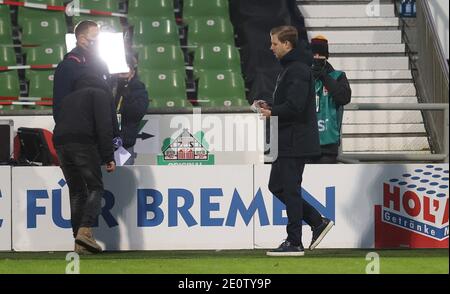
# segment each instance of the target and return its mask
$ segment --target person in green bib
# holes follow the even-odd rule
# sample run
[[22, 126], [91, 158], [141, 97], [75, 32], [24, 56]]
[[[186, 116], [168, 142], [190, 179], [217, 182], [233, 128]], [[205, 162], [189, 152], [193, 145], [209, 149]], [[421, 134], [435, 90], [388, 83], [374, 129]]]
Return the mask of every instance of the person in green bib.
[[322, 155], [314, 162], [321, 164], [332, 164], [337, 163], [337, 159], [339, 147], [341, 140], [341, 130], [343, 114], [343, 106], [350, 103], [352, 92], [347, 78], [345, 72], [334, 69], [328, 61], [329, 56], [328, 41], [324, 36], [316, 36], [311, 41], [311, 48], [313, 53], [314, 59], [312, 67], [312, 72], [315, 80], [316, 102], [316, 110], [318, 123], [321, 151]]

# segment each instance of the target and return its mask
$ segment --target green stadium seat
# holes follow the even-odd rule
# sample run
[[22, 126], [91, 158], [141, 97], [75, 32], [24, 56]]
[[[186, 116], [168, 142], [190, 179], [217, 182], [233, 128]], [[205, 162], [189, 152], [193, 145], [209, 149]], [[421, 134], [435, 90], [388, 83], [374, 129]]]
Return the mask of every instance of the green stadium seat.
[[245, 97], [245, 90], [244, 81], [241, 74], [227, 71], [205, 71], [200, 76], [198, 87], [198, 101], [201, 106], [223, 107], [226, 106], [240, 106], [249, 105]]
[[19, 24], [22, 29], [22, 44], [37, 44], [60, 43], [65, 43], [65, 35], [67, 32], [67, 27], [64, 12], [44, 11], [37, 9], [19, 7]]
[[11, 20], [9, 7], [5, 5], [0, 5], [0, 43], [3, 44], [12, 44], [12, 37]]
[[0, 101], [0, 110], [7, 112], [8, 111], [13, 111], [13, 110], [15, 111], [22, 110], [24, 109], [22, 105], [3, 105], [3, 103], [4, 102]]
[[150, 100], [150, 107], [155, 108], [180, 107], [187, 107], [191, 105], [187, 99], [186, 88], [185, 73], [181, 71], [172, 71], [140, 71], [140, 78], [143, 83], [146, 84]]
[[160, 18], [162, 17], [175, 20], [174, 5], [173, 0], [129, 0], [128, 9], [128, 13], [129, 17], [145, 17]]
[[14, 47], [0, 46], [0, 66], [8, 66], [17, 65], [15, 52], [13, 48]]
[[207, 44], [224, 44], [235, 45], [234, 38], [234, 31], [231, 22], [227, 19], [219, 17], [203, 18], [195, 19], [190, 23], [188, 33], [188, 46], [190, 47], [190, 51], [194, 51], [197, 46]]
[[236, 72], [241, 72], [241, 68], [239, 51], [233, 46], [224, 44], [208, 44], [199, 46], [195, 51], [193, 66], [194, 66], [194, 73], [197, 78], [199, 73], [204, 71], [213, 70], [219, 71], [220, 70], [226, 70]]
[[0, 18], [10, 18], [10, 9], [8, 5], [0, 5]]
[[17, 70], [11, 70], [7, 71], [0, 71], [0, 97], [18, 97], [20, 94], [20, 86], [18, 72]]
[[179, 45], [180, 43], [179, 35], [178, 31], [178, 27], [174, 20], [167, 18], [130, 18], [129, 22], [134, 25], [133, 45], [137, 45], [160, 44], [166, 44]]
[[113, 12], [118, 12], [119, 8], [119, 0], [79, 0], [81, 9], [88, 9], [100, 11]]
[[205, 17], [222, 17], [226, 19], [230, 19], [229, 12], [229, 7], [228, 0], [184, 0], [183, 9], [183, 19], [186, 23], [190, 23], [193, 19]]
[[119, 32], [123, 32], [123, 28], [119, 17], [107, 16], [101, 16], [85, 15], [82, 15], [78, 16], [74, 16], [73, 19], [73, 24], [74, 26], [80, 22], [84, 20], [91, 20], [96, 22], [100, 27], [102, 31]]
[[181, 71], [185, 72], [184, 56], [180, 46], [168, 45], [160, 44], [162, 45], [155, 45], [136, 47], [134, 49], [138, 54], [139, 64], [139, 68], [143, 70], [174, 70]]
[[53, 88], [54, 70], [26, 70], [26, 78], [29, 82], [29, 91], [28, 96], [30, 97], [53, 98]]
[[38, 47], [24, 48], [22, 50], [26, 55], [26, 65], [38, 65], [57, 64], [63, 60], [66, 50], [66, 45], [50, 44], [48, 45], [42, 45]]

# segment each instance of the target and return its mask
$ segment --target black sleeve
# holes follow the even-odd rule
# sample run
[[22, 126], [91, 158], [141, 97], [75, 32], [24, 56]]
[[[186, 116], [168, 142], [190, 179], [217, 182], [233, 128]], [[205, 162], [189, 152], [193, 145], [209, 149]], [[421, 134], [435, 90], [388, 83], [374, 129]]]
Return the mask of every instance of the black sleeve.
[[[113, 138], [113, 123], [111, 115], [114, 111], [114, 104], [110, 96], [106, 92], [102, 91], [93, 91], [94, 105], [94, 112], [95, 130], [97, 139], [98, 147], [102, 161], [102, 163], [108, 163], [114, 161]], [[117, 119], [115, 119], [115, 120], [117, 124]]]
[[347, 105], [349, 102], [350, 104], [352, 92], [347, 78], [345, 73], [342, 73], [340, 77], [336, 80], [335, 80], [327, 74], [322, 75], [321, 78], [333, 99], [338, 105]]
[[147, 112], [149, 104], [148, 93], [146, 89], [144, 84], [137, 79], [131, 79], [129, 86], [129, 92], [123, 96], [126, 101], [123, 104], [121, 112], [124, 120], [125, 118], [130, 121], [137, 122], [141, 121], [144, 116]]
[[272, 116], [278, 116], [280, 120], [288, 121], [297, 119], [300, 113], [303, 113], [309, 104], [311, 83], [312, 77], [310, 71], [302, 68], [293, 68], [290, 71], [289, 76], [285, 77], [288, 81], [286, 92], [285, 103], [278, 105], [274, 105], [272, 108]]
[[53, 116], [55, 120], [59, 112], [62, 99], [69, 94], [72, 90], [74, 82], [76, 78], [75, 75], [78, 73], [76, 61], [66, 59], [60, 63], [55, 71], [54, 77], [53, 92]]

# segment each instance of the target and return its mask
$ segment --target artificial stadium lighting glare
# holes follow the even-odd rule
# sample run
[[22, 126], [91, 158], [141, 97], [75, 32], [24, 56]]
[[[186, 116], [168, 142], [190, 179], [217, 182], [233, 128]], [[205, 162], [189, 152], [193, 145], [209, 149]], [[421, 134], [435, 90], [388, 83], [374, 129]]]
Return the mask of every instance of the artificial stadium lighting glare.
[[[125, 73], [129, 71], [129, 69], [126, 61], [125, 50], [124, 42], [122, 33], [117, 33], [101, 32], [99, 36], [99, 50], [101, 58], [104, 60], [108, 67], [110, 74]], [[66, 45], [68, 52], [69, 52], [76, 47], [76, 38], [74, 34], [66, 34]]]

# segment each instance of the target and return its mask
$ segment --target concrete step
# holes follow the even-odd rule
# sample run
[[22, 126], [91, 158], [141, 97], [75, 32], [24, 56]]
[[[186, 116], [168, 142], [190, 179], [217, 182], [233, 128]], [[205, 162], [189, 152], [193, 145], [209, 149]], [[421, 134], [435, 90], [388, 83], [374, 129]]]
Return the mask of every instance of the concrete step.
[[351, 18], [347, 17], [339, 18], [326, 17], [322, 18], [312, 17], [310, 18], [305, 18], [305, 26], [308, 28], [333, 28], [340, 27], [338, 28], [346, 27], [344, 28], [363, 27], [397, 27], [400, 25], [398, 17], [361, 17], [357, 18], [355, 17]]
[[357, 53], [405, 53], [405, 44], [329, 44], [329, 48], [330, 54]]
[[353, 70], [357, 70], [361, 71], [368, 70], [409, 70], [409, 59], [405, 55], [400, 57], [331, 57], [329, 60], [330, 64], [332, 64], [334, 68], [346, 71]]
[[368, 154], [366, 153], [373, 154], [431, 154], [431, 150], [420, 151], [402, 150], [395, 150], [393, 151], [373, 151], [369, 152], [361, 151], [345, 152], [348, 154], [348, 153], [357, 154]]
[[391, 43], [398, 44], [402, 43], [402, 34], [400, 30], [347, 30], [343, 31], [329, 30], [308, 30], [308, 35], [309, 39], [310, 39], [318, 35], [321, 35], [327, 38], [330, 44], [375, 44], [384, 43], [382, 44]]
[[336, 18], [349, 17], [358, 17], [362, 18], [369, 17], [395, 17], [394, 4], [380, 4], [375, 11], [373, 5], [361, 4], [343, 4], [339, 5], [331, 4], [320, 3], [316, 4], [303, 4], [299, 5], [299, 8], [305, 18], [325, 18], [332, 17]]
[[426, 130], [423, 124], [357, 124], [359, 125], [353, 124], [343, 124], [342, 131], [344, 135], [367, 134], [422, 134], [424, 137], [426, 134]]
[[351, 102], [352, 103], [394, 103], [392, 104], [399, 103], [418, 103], [418, 101], [417, 97], [413, 96], [409, 97], [405, 96], [406, 97], [352, 97]]
[[413, 83], [357, 83], [350, 83], [352, 91], [352, 97], [395, 97], [393, 96], [402, 97], [406, 96], [410, 97], [413, 96], [417, 96], [416, 90]]
[[420, 111], [383, 111], [344, 111], [343, 124], [363, 125], [372, 124], [423, 124], [423, 119], [422, 115]]
[[420, 111], [346, 111], [344, 113], [343, 124], [363, 125], [368, 124], [419, 124], [423, 123], [423, 119], [422, 115]]
[[344, 152], [375, 152], [408, 151], [426, 151], [430, 150], [427, 138], [425, 137], [368, 137], [366, 138], [343, 138], [342, 143], [342, 147]]
[[408, 79], [412, 79], [412, 75], [410, 70], [380, 70], [378, 71], [346, 71], [347, 78], [350, 80], [392, 80], [401, 79], [403, 80]]

